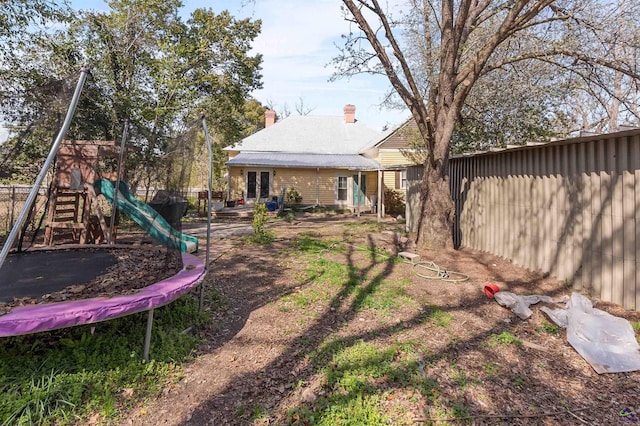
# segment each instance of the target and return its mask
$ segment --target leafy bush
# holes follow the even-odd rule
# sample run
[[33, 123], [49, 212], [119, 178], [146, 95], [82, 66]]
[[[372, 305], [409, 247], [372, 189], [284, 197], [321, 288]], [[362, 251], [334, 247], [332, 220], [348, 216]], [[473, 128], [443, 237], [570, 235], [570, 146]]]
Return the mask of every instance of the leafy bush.
[[303, 197], [300, 194], [295, 188], [292, 187], [287, 190], [286, 196], [286, 200], [288, 204], [296, 204], [301, 202]]
[[253, 210], [253, 220], [252, 225], [254, 233], [250, 239], [253, 243], [262, 244], [267, 244], [273, 241], [274, 235], [270, 232], [264, 229], [264, 227], [267, 221], [267, 209], [265, 203], [255, 203]]
[[264, 226], [266, 222], [267, 218], [267, 209], [265, 203], [255, 203], [253, 210], [253, 219], [252, 226], [255, 234], [260, 234], [264, 233]]
[[390, 215], [404, 215], [406, 206], [405, 201], [404, 195], [402, 192], [386, 188], [384, 198], [385, 212]]

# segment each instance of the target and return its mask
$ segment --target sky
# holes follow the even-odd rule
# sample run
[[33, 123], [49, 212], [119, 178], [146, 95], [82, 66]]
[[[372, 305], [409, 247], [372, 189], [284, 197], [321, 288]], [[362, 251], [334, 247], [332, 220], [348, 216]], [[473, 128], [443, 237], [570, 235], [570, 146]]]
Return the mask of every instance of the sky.
[[[380, 130], [386, 125], [393, 127], [400, 124], [411, 115], [408, 111], [380, 109], [379, 105], [390, 85], [387, 78], [383, 76], [360, 75], [334, 82], [328, 82], [334, 70], [329, 64], [332, 58], [337, 55], [341, 36], [349, 31], [349, 23], [342, 18], [340, 7], [343, 2], [336, 0], [183, 0], [182, 14], [185, 18], [196, 8], [207, 7], [218, 13], [226, 9], [236, 18], [262, 19], [262, 32], [254, 42], [254, 53], [263, 54], [263, 88], [251, 94], [264, 105], [273, 104], [278, 112], [286, 105], [292, 114], [296, 114], [296, 106], [302, 98], [304, 108], [314, 115], [343, 115], [344, 104], [356, 105], [356, 119], [373, 129]], [[101, 0], [72, 0], [72, 6], [76, 9], [108, 10], [106, 3]]]

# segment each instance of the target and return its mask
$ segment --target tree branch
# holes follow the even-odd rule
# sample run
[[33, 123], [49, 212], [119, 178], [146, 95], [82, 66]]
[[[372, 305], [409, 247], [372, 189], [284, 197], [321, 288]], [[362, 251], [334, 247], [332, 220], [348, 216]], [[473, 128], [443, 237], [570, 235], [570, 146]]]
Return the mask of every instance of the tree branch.
[[391, 46], [394, 55], [399, 62], [409, 88], [404, 85], [398, 76], [388, 55], [385, 49], [358, 7], [353, 0], [342, 0], [357, 22], [362, 31], [366, 34], [367, 38], [375, 51], [391, 83], [394, 88], [405, 102], [412, 113], [416, 120], [421, 133], [427, 143], [432, 144], [433, 137], [428, 130], [427, 125], [428, 119], [420, 92], [398, 43], [394, 36], [385, 14], [381, 8], [377, 0], [372, 0], [372, 4], [359, 0], [358, 3], [362, 6], [374, 12], [380, 21], [385, 31], [385, 35]]

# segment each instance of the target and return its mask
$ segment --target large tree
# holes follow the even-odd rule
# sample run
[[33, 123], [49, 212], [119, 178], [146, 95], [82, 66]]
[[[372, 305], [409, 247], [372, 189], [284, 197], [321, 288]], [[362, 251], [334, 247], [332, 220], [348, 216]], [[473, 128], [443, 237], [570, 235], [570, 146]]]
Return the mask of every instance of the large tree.
[[10, 65], [14, 65], [19, 58], [19, 53], [23, 47], [31, 42], [31, 37], [41, 34], [47, 27], [60, 22], [67, 22], [70, 17], [69, 1], [33, 0], [0, 1], [0, 58], [3, 62], [0, 66], [0, 71], [3, 75], [10, 70]]
[[[131, 151], [127, 163], [128, 178], [135, 184], [138, 180], [157, 180], [157, 172], [165, 171], [157, 162], [164, 153], [167, 143], [199, 119], [204, 113], [217, 144], [228, 144], [238, 139], [244, 129], [244, 105], [251, 92], [261, 86], [260, 55], [250, 53], [253, 41], [260, 31], [261, 22], [247, 19], [237, 20], [226, 11], [216, 14], [210, 9], [196, 9], [186, 20], [179, 14], [182, 3], [178, 0], [110, 0], [108, 12], [80, 11], [69, 27], [50, 34], [47, 40], [23, 50], [24, 69], [38, 69], [39, 80], [57, 80], [86, 63], [91, 64], [91, 73], [68, 136], [81, 139], [119, 139], [125, 120], [129, 126], [129, 142], [138, 148]], [[21, 110], [15, 121], [24, 127], [29, 125], [34, 103]], [[35, 86], [30, 79], [22, 87]], [[19, 99], [29, 99], [24, 95]]]
[[348, 75], [363, 72], [384, 73], [397, 93], [413, 116], [425, 148], [424, 174], [421, 193], [422, 214], [418, 222], [418, 243], [432, 247], [452, 247], [451, 231], [454, 218], [454, 208], [449, 190], [448, 165], [453, 135], [470, 94], [481, 80], [493, 78], [491, 74], [522, 64], [539, 61], [552, 65], [562, 72], [571, 74], [589, 86], [614, 94], [613, 83], [606, 80], [611, 71], [627, 77], [636, 86], [640, 79], [636, 54], [620, 55], [622, 46], [630, 52], [638, 52], [638, 36], [609, 26], [613, 17], [629, 13], [617, 3], [582, 0], [410, 0], [406, 11], [390, 10], [375, 0], [343, 0], [347, 17], [358, 29], [347, 36], [345, 46], [337, 60], [339, 73]]

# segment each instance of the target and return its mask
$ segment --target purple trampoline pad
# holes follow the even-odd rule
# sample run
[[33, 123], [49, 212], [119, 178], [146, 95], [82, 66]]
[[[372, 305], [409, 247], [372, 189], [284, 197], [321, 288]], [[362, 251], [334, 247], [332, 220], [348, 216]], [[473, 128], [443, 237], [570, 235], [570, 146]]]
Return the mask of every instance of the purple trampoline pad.
[[59, 291], [69, 286], [86, 283], [101, 275], [111, 266], [117, 264], [117, 257], [105, 250], [57, 250], [53, 251], [40, 251], [9, 255], [0, 271], [0, 303], [11, 302], [14, 298], [31, 297], [35, 298], [51, 293]]

